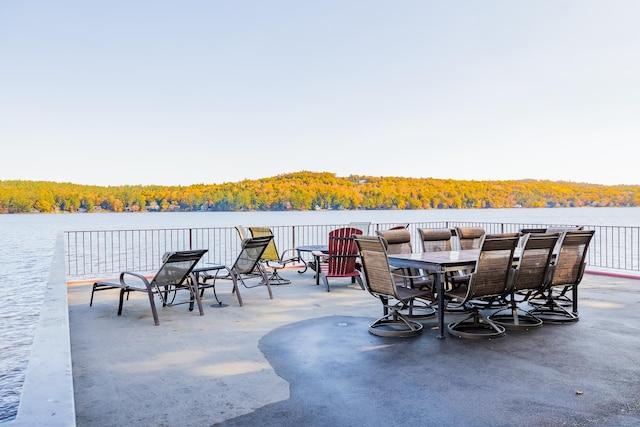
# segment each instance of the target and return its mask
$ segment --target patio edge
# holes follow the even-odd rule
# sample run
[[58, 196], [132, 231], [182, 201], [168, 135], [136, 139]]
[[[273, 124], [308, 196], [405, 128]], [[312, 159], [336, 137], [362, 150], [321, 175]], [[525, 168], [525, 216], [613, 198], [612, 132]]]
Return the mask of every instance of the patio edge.
[[76, 426], [76, 419], [71, 354], [68, 304], [66, 283], [64, 237], [62, 232], [57, 238], [43, 302], [27, 368], [16, 419], [1, 424], [10, 427], [39, 425], [54, 426]]

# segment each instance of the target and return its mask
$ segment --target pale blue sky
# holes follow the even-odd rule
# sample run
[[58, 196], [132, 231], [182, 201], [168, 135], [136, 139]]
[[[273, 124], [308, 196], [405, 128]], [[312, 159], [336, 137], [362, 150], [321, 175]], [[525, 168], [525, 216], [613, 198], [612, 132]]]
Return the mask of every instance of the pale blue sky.
[[0, 5], [0, 180], [21, 179], [104, 185], [137, 184], [180, 185], [220, 183], [259, 178], [303, 170], [365, 175], [490, 180], [530, 178], [608, 184], [640, 184], [637, 149], [640, 137], [640, 0], [559, 0], [397, 1], [363, 0], [269, 1], [1, 0]]

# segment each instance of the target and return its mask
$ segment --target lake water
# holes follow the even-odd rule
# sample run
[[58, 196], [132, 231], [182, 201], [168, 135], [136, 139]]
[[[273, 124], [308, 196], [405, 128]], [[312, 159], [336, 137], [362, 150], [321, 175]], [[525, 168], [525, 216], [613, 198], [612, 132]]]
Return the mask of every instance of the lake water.
[[559, 208], [555, 209], [504, 209], [393, 211], [323, 211], [301, 212], [200, 212], [178, 213], [125, 213], [0, 215], [0, 287], [3, 296], [0, 300], [0, 407], [0, 421], [12, 419], [16, 414], [33, 336], [43, 298], [56, 237], [63, 231], [137, 229], [231, 227], [236, 225], [255, 226], [339, 224], [360, 221], [379, 223], [401, 223], [443, 221], [459, 221], [538, 224], [570, 224], [591, 225], [640, 226], [640, 208]]

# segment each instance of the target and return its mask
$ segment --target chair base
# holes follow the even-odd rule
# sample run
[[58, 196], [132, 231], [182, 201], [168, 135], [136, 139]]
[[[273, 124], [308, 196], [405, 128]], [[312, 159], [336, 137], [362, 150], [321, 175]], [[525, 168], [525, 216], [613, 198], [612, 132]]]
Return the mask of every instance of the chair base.
[[[499, 310], [487, 317], [489, 320], [507, 329], [512, 329], [514, 330], [536, 328], [542, 326], [543, 323], [542, 319], [538, 318], [527, 311], [519, 308], [504, 309]], [[510, 311], [510, 314], [505, 311]]]
[[579, 319], [578, 313], [571, 312], [563, 307], [563, 306], [554, 302], [550, 305], [548, 304], [539, 306], [532, 310], [530, 313], [544, 322], [542, 323], [547, 323], [560, 324], [577, 322]]
[[278, 285], [286, 285], [291, 283], [291, 280], [283, 278], [278, 272], [278, 271], [274, 269], [268, 276], [268, 279], [271, 284]]
[[405, 303], [399, 302], [395, 305], [395, 310], [402, 314], [405, 317], [409, 319], [428, 319], [433, 317], [436, 315], [437, 311], [430, 303], [416, 299], [411, 305]]
[[472, 314], [457, 322], [448, 324], [447, 328], [450, 335], [460, 338], [477, 339], [489, 339], [502, 337], [506, 335], [506, 331], [505, 327], [501, 326], [486, 318], [482, 317], [476, 313], [472, 313]]
[[417, 322], [411, 320], [405, 319], [401, 316], [399, 316], [395, 319], [386, 316], [377, 320], [369, 325], [369, 332], [374, 335], [384, 337], [397, 337], [401, 338], [419, 335], [422, 333], [423, 325]]

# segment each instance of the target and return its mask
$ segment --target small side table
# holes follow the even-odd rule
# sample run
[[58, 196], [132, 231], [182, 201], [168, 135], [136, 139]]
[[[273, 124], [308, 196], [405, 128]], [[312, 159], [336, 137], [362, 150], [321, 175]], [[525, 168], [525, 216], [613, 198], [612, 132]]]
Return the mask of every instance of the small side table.
[[[306, 252], [310, 253], [315, 252], [321, 252], [328, 253], [328, 245], [303, 245], [305, 246], [300, 246], [296, 248], [299, 257], [301, 258], [301, 252]], [[318, 260], [314, 255], [314, 262], [308, 263], [305, 264], [305, 269], [299, 272], [303, 273], [308, 269], [306, 268], [310, 266], [312, 270], [316, 271], [316, 267]]]

